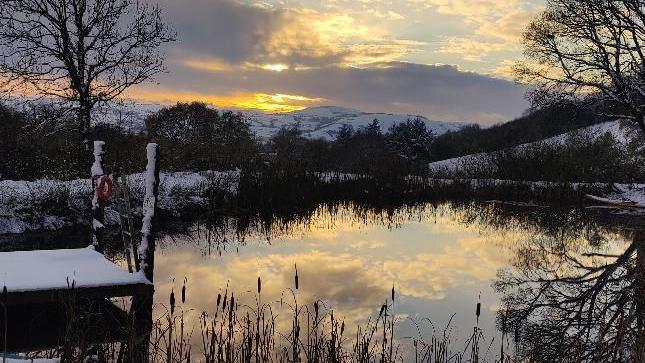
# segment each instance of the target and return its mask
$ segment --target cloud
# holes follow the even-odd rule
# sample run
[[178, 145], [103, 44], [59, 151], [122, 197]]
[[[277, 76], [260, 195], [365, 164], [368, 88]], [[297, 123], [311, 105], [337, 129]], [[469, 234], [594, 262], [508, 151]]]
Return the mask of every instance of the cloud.
[[[194, 0], [187, 4], [183, 2], [164, 0], [163, 7], [181, 37], [170, 54], [176, 59], [193, 58], [212, 58], [221, 63], [237, 66], [244, 64], [283, 64], [293, 67], [322, 67], [332, 65], [354, 65], [379, 61], [392, 61], [412, 51], [422, 43], [397, 39], [390, 36], [387, 31], [374, 24], [367, 26], [357, 22], [355, 18], [346, 14], [322, 12], [309, 9], [277, 9], [247, 5], [228, 0], [213, 1], [203, 0]], [[394, 11], [384, 14], [389, 18], [402, 17]]]
[[363, 67], [346, 67], [336, 66], [285, 71], [279, 72], [255, 68], [232, 72], [206, 71], [202, 68], [180, 67], [160, 81], [173, 87], [159, 87], [138, 88], [132, 95], [157, 93], [163, 94], [166, 100], [172, 100], [174, 95], [191, 93], [214, 99], [232, 97], [239, 94], [294, 95], [313, 101], [298, 104], [302, 106], [329, 105], [347, 106], [375, 112], [397, 112], [423, 115], [438, 120], [478, 122], [488, 124], [504, 121], [520, 115], [528, 105], [524, 98], [525, 89], [511, 82], [475, 73], [460, 71], [456, 66], [440, 65], [423, 65], [399, 62], [386, 62]]
[[478, 41], [468, 38], [450, 37], [441, 42], [441, 45], [437, 51], [439, 53], [457, 54], [462, 55], [464, 60], [469, 61], [478, 62], [487, 57], [490, 53], [502, 51], [508, 49], [509, 45], [507, 43]]
[[[272, 1], [263, 2], [224, 0], [192, 0], [188, 2], [160, 0], [167, 17], [178, 31], [179, 41], [170, 47], [167, 62], [170, 73], [157, 78], [160, 85], [138, 87], [129, 93], [132, 97], [157, 102], [188, 101], [192, 98], [212, 103], [222, 108], [255, 108], [267, 111], [285, 112], [320, 105], [336, 105], [356, 108], [368, 111], [419, 114], [438, 120], [476, 122], [487, 124], [501, 122], [520, 115], [528, 105], [523, 98], [525, 89], [510, 82], [475, 73], [463, 72], [452, 66], [417, 64], [427, 61], [453, 63], [462, 58], [494, 76], [500, 76], [494, 59], [501, 54], [505, 60], [513, 57], [507, 50], [513, 47], [511, 39], [523, 17], [521, 11], [529, 11], [523, 0], [513, 0], [513, 6], [498, 0], [432, 0], [428, 2], [406, 1], [397, 6], [378, 0], [351, 2], [340, 0], [322, 5], [318, 2], [304, 1], [296, 8]], [[442, 18], [462, 17], [465, 27], [471, 27], [470, 32], [453, 32], [449, 37], [441, 33], [428, 37], [422, 36], [417, 25], [424, 19], [432, 19], [438, 12]], [[393, 31], [393, 21], [398, 25], [403, 31]], [[415, 59], [416, 63], [403, 62], [402, 59]], [[491, 34], [489, 38], [482, 40], [485, 34]], [[505, 11], [514, 6], [516, 11]]]
[[465, 26], [471, 28], [472, 30], [459, 36], [444, 36], [442, 45], [437, 52], [442, 53], [460, 54], [463, 60], [477, 62], [487, 57], [492, 53], [511, 52], [518, 52], [521, 48], [520, 39], [523, 31], [532, 18], [543, 9], [542, 1], [512, 0], [429, 0], [433, 7], [439, 13], [460, 17]]
[[481, 22], [476, 32], [476, 33], [485, 37], [491, 37], [507, 41], [517, 46], [520, 38], [522, 34], [529, 22], [541, 9], [540, 8], [527, 10], [522, 8], [511, 11], [502, 12], [502, 16], [498, 17], [491, 21], [487, 21]]

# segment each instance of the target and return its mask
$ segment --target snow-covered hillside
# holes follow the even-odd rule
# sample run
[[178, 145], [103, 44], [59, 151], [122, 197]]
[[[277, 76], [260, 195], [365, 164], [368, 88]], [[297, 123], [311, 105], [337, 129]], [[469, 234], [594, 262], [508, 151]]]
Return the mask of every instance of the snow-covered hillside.
[[[356, 130], [367, 126], [375, 119], [379, 120], [381, 128], [385, 133], [392, 125], [411, 119], [419, 118], [425, 122], [428, 128], [438, 135], [461, 128], [465, 124], [429, 120], [422, 116], [416, 115], [381, 113], [370, 113], [351, 109], [332, 106], [308, 108], [304, 110], [285, 113], [277, 113], [271, 114], [258, 111], [237, 110], [246, 116], [252, 130], [260, 140], [268, 140], [282, 128], [297, 127], [302, 131], [304, 136], [308, 138], [320, 138], [331, 140], [335, 138], [338, 131], [343, 125], [350, 125]], [[144, 122], [147, 115], [158, 110], [164, 106], [152, 104], [139, 104], [122, 108], [115, 107], [103, 111], [96, 119], [106, 123], [117, 124], [121, 127], [134, 132], [141, 132], [145, 129]]]
[[419, 118], [425, 122], [428, 128], [438, 135], [461, 128], [464, 124], [434, 121], [418, 115], [408, 115], [384, 113], [368, 113], [352, 109], [330, 106], [308, 108], [304, 110], [281, 114], [247, 113], [251, 127], [259, 138], [268, 139], [282, 127], [289, 127], [296, 126], [302, 131], [304, 136], [310, 138], [320, 138], [330, 140], [335, 138], [340, 128], [344, 125], [350, 125], [356, 130], [367, 126], [375, 119], [377, 119], [384, 133], [395, 124], [411, 119]]
[[[636, 131], [626, 125], [621, 121], [612, 121], [598, 124], [573, 131], [532, 143], [523, 144], [515, 147], [519, 149], [528, 147], [539, 144], [562, 144], [570, 137], [576, 133], [582, 133], [594, 137], [599, 137], [609, 132], [619, 142], [625, 144], [631, 140], [636, 135]], [[487, 169], [493, 167], [492, 163], [495, 152], [489, 153], [481, 153], [468, 155], [434, 162], [429, 164], [429, 167], [432, 172], [448, 175], [457, 173], [462, 170], [475, 166], [479, 169]]]

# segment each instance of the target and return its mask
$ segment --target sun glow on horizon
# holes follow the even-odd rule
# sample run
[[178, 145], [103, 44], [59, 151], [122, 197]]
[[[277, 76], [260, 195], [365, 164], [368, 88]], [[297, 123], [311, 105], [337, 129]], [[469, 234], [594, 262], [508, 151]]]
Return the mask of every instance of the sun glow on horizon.
[[228, 108], [251, 109], [267, 112], [283, 113], [302, 110], [308, 107], [319, 104], [325, 100], [322, 98], [312, 98], [300, 95], [285, 94], [277, 93], [273, 94], [263, 93], [240, 93], [232, 95], [217, 95], [188, 92], [177, 92], [149, 90], [141, 90], [132, 94], [131, 97], [145, 102], [152, 102], [164, 104], [173, 104], [179, 102], [188, 102], [199, 101], [211, 104], [216, 107], [221, 108]]

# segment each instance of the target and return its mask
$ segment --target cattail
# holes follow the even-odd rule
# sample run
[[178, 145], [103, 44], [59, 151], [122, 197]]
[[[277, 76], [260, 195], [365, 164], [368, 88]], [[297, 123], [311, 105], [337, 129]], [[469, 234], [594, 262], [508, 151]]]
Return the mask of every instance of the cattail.
[[378, 317], [380, 318], [383, 314], [384, 310], [386, 309], [386, 305], [384, 305], [386, 304], [382, 305], [380, 310], [379, 315]]
[[174, 313], [175, 301], [174, 289], [171, 290], [170, 299], [171, 315], [175, 314]]
[[345, 328], [345, 323], [343, 320], [341, 327], [341, 331], [340, 335], [342, 336], [344, 332]]
[[186, 297], [186, 288], [185, 283], [182, 287], [181, 296], [182, 304], [185, 303]]
[[479, 319], [481, 312], [481, 304], [482, 303], [478, 302], [476, 308], [476, 315], [477, 319]]
[[3, 288], [2, 294], [7, 294], [8, 292], [6, 285], [4, 285]]
[[257, 289], [259, 295], [261, 292], [261, 279], [259, 275], [258, 276], [257, 285]]
[[391, 294], [392, 302], [394, 302], [395, 296], [395, 289], [394, 284], [393, 282], [392, 291], [391, 289]]
[[299, 280], [298, 275], [297, 264], [294, 264], [295, 270], [295, 287], [297, 291], [299, 287]]
[[217, 309], [219, 308], [221, 300], [221, 293], [218, 293], [217, 302]]

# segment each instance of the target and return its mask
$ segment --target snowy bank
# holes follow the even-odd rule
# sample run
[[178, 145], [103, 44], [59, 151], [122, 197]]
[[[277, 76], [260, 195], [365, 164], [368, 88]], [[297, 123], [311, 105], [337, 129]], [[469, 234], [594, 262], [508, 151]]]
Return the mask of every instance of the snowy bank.
[[[71, 225], [88, 223], [91, 194], [91, 184], [89, 179], [78, 179], [69, 181], [49, 180], [25, 181], [16, 181], [6, 180], [0, 181], [0, 234], [13, 234], [39, 230], [55, 230]], [[159, 201], [159, 209], [175, 212], [189, 205], [206, 203], [203, 193], [209, 188], [219, 188], [229, 193], [237, 193], [239, 179], [239, 170], [222, 172], [211, 171], [199, 172], [173, 172], [160, 174]], [[137, 207], [134, 211], [135, 215], [140, 215], [143, 197], [145, 192], [145, 173], [137, 173], [126, 177], [131, 199]], [[106, 224], [111, 225], [119, 224], [119, 214], [109, 206], [106, 209]]]
[[[625, 125], [623, 121], [612, 121], [594, 125], [576, 130], [535, 142], [522, 144], [509, 149], [519, 151], [542, 145], [563, 145], [572, 137], [579, 135], [585, 135], [590, 138], [595, 139], [603, 136], [609, 133], [619, 144], [626, 145], [632, 141], [636, 136], [637, 132], [630, 127]], [[496, 167], [495, 162], [495, 157], [499, 154], [498, 150], [493, 152], [472, 154], [454, 158], [433, 162], [429, 164], [429, 168], [430, 172], [440, 176], [449, 177], [454, 176], [466, 171], [484, 171], [493, 172]]]
[[614, 184], [612, 187], [612, 191], [600, 197], [592, 195], [588, 195], [589, 199], [603, 204], [626, 207], [645, 208], [645, 184], [634, 184], [630, 185], [622, 184]]
[[[6, 362], [7, 363], [59, 363], [61, 360], [58, 358], [49, 359], [45, 358], [30, 358], [12, 355], [7, 355]], [[2, 355], [0, 355], [0, 362], [2, 362]]]

